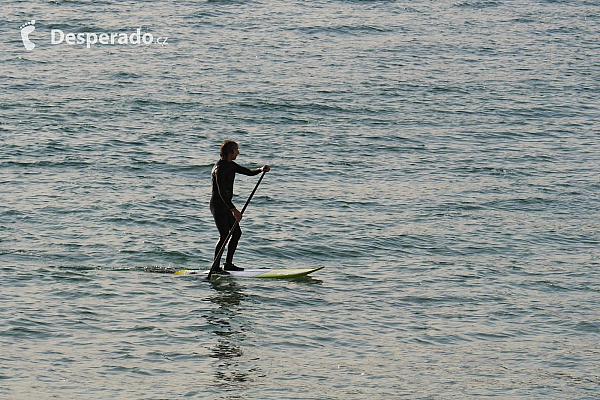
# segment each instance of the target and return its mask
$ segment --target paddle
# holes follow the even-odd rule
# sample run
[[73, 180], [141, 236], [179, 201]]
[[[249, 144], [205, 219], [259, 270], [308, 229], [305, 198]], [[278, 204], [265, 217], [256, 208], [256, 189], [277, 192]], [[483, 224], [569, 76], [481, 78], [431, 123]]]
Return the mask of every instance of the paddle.
[[[219, 265], [221, 258], [226, 246], [234, 231], [239, 224], [239, 221], [236, 220], [234, 224], [228, 234], [227, 238], [223, 243], [217, 255], [216, 255], [210, 270], [206, 279], [210, 279], [212, 275]], [[261, 176], [241, 211], [240, 214], [244, 215], [243, 214], [248, 205], [257, 189], [263, 178], [266, 172], [267, 171], [263, 171]]]

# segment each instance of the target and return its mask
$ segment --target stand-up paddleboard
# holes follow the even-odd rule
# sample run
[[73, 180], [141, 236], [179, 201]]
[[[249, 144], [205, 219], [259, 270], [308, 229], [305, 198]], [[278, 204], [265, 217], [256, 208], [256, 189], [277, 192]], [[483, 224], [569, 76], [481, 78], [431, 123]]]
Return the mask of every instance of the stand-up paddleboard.
[[[234, 277], [257, 278], [265, 278], [280, 279], [301, 277], [324, 268], [323, 266], [315, 268], [299, 269], [246, 269], [242, 271], [227, 271], [229, 274], [221, 274], [213, 273], [211, 277]], [[208, 275], [209, 271], [207, 270], [181, 270], [175, 272], [175, 275]]]

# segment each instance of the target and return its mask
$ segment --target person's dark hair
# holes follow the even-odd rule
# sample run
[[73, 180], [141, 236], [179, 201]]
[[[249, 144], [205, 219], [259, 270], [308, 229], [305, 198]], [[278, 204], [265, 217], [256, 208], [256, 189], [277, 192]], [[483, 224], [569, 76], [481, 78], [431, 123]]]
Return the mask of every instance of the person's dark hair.
[[220, 156], [223, 160], [224, 159], [230, 154], [234, 152], [234, 149], [238, 147], [238, 144], [234, 141], [230, 140], [227, 140], [222, 143], [220, 151]]

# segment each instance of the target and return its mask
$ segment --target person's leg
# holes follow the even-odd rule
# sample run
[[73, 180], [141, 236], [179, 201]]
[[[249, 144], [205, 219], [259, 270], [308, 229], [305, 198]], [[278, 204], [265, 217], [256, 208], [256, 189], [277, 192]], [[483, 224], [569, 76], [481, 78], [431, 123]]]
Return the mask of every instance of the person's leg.
[[[225, 209], [221, 210], [216, 208], [211, 207], [211, 211], [216, 225], [219, 232], [219, 239], [215, 247], [215, 251], [213, 260], [215, 260], [219, 255], [220, 250], [229, 233], [230, 227], [231, 229], [230, 220], [227, 214], [231, 214], [230, 210]], [[219, 257], [218, 263], [220, 266], [220, 257]], [[231, 215], [232, 219], [234, 217]]]
[[234, 230], [230, 239], [228, 246], [225, 267], [233, 265], [233, 257], [238, 244], [240, 238], [242, 234], [242, 232], [238, 224]]

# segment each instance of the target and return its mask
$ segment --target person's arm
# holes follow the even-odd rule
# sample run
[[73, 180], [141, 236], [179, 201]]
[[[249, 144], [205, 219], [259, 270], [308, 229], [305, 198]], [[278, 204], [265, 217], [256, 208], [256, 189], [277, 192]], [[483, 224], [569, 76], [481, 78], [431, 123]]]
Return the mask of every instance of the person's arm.
[[270, 167], [268, 165], [264, 165], [264, 166], [260, 168], [252, 169], [252, 170], [245, 167], [241, 166], [236, 163], [233, 164], [235, 164], [236, 172], [245, 175], [249, 176], [253, 176], [258, 174], [262, 172], [268, 172], [270, 171]]
[[[240, 173], [245, 175], [252, 176], [256, 175], [262, 172], [269, 172], [271, 168], [267, 165], [264, 165], [263, 167], [251, 170], [245, 167], [241, 166], [236, 163], [234, 163], [236, 169], [235, 170], [236, 173]], [[237, 221], [240, 221], [242, 218], [242, 213], [236, 209], [231, 202], [227, 203], [227, 204], [231, 203], [230, 211], [231, 211]]]

